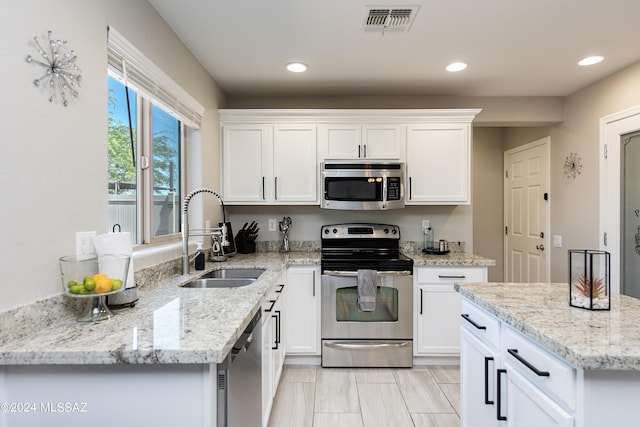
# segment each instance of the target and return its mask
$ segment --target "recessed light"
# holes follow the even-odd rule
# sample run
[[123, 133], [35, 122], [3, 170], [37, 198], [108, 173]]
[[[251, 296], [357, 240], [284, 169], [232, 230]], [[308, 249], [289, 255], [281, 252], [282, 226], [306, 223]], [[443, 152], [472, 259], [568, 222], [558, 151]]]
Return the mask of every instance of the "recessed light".
[[584, 66], [593, 65], [603, 61], [604, 58], [601, 56], [590, 56], [585, 58], [584, 58], [577, 63], [581, 66]]
[[287, 64], [286, 63], [286, 67], [289, 71], [298, 73], [306, 71], [308, 67], [306, 64], [299, 62], [292, 62]]
[[449, 64], [446, 68], [447, 71], [452, 72], [456, 72], [461, 71], [467, 68], [467, 64], [462, 62], [456, 62]]

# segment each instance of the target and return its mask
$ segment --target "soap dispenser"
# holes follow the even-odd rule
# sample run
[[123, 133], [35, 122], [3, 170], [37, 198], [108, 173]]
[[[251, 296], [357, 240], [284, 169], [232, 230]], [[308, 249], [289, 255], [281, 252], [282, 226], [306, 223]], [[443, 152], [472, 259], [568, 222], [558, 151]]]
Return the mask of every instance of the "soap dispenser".
[[204, 251], [202, 245], [202, 243], [197, 243], [197, 247], [195, 255], [195, 270], [204, 270], [205, 266], [205, 256]]

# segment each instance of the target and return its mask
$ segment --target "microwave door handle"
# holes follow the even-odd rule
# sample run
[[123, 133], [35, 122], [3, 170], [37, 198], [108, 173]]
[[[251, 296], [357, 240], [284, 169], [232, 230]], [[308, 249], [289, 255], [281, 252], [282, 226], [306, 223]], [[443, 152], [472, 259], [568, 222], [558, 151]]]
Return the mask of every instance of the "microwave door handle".
[[387, 180], [387, 176], [384, 176], [383, 179], [383, 190], [382, 201], [383, 205], [387, 202], [387, 198], [388, 190], [387, 186], [388, 182]]
[[[357, 277], [358, 274], [357, 271], [344, 271], [330, 270], [326, 270], [321, 273], [324, 275], [330, 276], [345, 277]], [[399, 276], [412, 275], [412, 271], [404, 270], [402, 271], [378, 271], [376, 274], [386, 276]]]

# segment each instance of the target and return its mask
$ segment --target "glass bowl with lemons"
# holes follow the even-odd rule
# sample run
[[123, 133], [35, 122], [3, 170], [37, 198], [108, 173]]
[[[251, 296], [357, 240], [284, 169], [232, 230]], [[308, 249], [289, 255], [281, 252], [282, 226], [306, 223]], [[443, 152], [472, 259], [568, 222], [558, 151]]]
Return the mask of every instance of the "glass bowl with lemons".
[[120, 292], [125, 289], [130, 259], [130, 255], [122, 254], [106, 254], [93, 257], [64, 256], [59, 259], [62, 284], [65, 295], [75, 298], [87, 298], [86, 310], [78, 317], [78, 321], [99, 321], [111, 318], [113, 314], [106, 305], [106, 296]]

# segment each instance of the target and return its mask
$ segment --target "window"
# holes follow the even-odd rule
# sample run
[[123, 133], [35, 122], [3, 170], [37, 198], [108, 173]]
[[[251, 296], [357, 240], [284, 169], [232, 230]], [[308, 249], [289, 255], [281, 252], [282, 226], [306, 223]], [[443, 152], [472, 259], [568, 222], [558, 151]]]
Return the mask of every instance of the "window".
[[134, 245], [179, 239], [182, 195], [186, 168], [183, 162], [187, 135], [199, 130], [204, 108], [118, 33], [110, 27], [108, 38], [108, 213], [109, 228], [131, 232]]
[[[109, 96], [108, 141], [108, 177], [109, 225], [132, 234], [135, 244], [154, 242], [159, 237], [180, 233], [180, 214], [182, 163], [181, 148], [185, 131], [181, 122], [163, 109], [112, 77], [108, 77]], [[150, 128], [150, 132], [143, 131]]]

